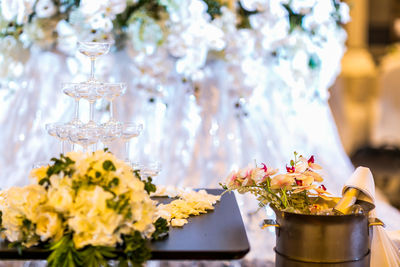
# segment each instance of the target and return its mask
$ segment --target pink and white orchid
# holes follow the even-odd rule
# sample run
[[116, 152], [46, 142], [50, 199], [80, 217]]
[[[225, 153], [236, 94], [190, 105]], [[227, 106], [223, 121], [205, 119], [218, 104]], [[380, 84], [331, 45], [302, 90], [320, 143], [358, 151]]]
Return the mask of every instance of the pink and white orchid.
[[271, 178], [271, 189], [282, 189], [291, 190], [293, 185], [294, 183], [295, 185], [295, 179], [293, 176], [286, 174], [280, 174]]
[[236, 189], [242, 186], [248, 186], [259, 185], [263, 183], [271, 176], [277, 173], [277, 169], [268, 168], [266, 164], [262, 163], [262, 167], [253, 167], [250, 163], [247, 167], [237, 170], [239, 171], [233, 171], [229, 174], [227, 178], [227, 182], [226, 186], [230, 189]]
[[232, 171], [228, 176], [226, 180], [227, 182], [226, 186], [230, 189], [234, 190], [235, 189], [239, 188], [242, 184], [242, 180], [240, 180], [235, 171]]
[[299, 161], [296, 165], [296, 169], [299, 169], [299, 172], [303, 172], [307, 170], [307, 169], [318, 170], [322, 169], [323, 168], [319, 165], [315, 163], [315, 159], [313, 155], [307, 160], [305, 157], [301, 156], [299, 157]]
[[[286, 165], [286, 172], [281, 174], [277, 174], [278, 170], [269, 167], [264, 163], [258, 166], [250, 165], [235, 172], [231, 172], [225, 185], [221, 185], [226, 189], [231, 190], [236, 190], [242, 194], [249, 192], [256, 195], [261, 205], [265, 205], [269, 204], [281, 210], [295, 210], [308, 213], [308, 212], [317, 213], [321, 211], [322, 207], [317, 205], [313, 202], [317, 197], [328, 200], [332, 200], [324, 185], [318, 183], [323, 181], [322, 176], [315, 170], [320, 170], [321, 166], [315, 163], [314, 155], [307, 159], [303, 156], [299, 156], [295, 151], [293, 160], [290, 161], [290, 165]], [[304, 201], [304, 205], [296, 205], [300, 201]], [[310, 203], [314, 203], [312, 206]]]

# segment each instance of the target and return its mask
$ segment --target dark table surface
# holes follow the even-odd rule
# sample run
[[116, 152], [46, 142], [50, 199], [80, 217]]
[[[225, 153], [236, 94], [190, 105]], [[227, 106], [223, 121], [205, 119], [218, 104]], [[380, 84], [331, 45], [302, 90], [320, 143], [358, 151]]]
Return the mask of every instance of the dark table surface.
[[[169, 236], [164, 240], [149, 243], [152, 253], [152, 260], [184, 260], [188, 259], [195, 260], [219, 260], [238, 259], [244, 257], [250, 249], [242, 218], [235, 198], [233, 193], [228, 193], [223, 195], [220, 201], [215, 206], [215, 210], [199, 216], [194, 216], [189, 218], [189, 223], [180, 228], [170, 228]], [[22, 255], [19, 255], [16, 249], [8, 247], [8, 243], [4, 241], [0, 241], [0, 259], [16, 259], [20, 260], [33, 259], [46, 259], [49, 254], [47, 250], [35, 247], [23, 250]], [[212, 194], [221, 194], [223, 191], [219, 189], [208, 189], [207, 191]], [[161, 203], [165, 201], [165, 199], [160, 198]]]

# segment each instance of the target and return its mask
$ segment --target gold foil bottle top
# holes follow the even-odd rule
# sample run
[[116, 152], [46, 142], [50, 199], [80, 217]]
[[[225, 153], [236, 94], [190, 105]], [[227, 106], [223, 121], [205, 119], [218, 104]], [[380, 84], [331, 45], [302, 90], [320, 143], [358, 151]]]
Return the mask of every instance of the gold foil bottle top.
[[360, 193], [360, 192], [358, 189], [354, 188], [350, 188], [346, 190], [342, 197], [333, 209], [335, 211], [341, 214], [347, 214], [351, 213], [352, 209], [352, 207], [355, 203]]

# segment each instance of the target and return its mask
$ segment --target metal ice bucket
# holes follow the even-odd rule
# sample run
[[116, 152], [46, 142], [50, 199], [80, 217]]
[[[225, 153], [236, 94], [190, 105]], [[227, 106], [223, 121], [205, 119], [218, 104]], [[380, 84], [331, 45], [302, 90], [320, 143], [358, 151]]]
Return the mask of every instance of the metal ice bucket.
[[358, 202], [367, 212], [363, 214], [333, 215], [313, 215], [285, 212], [274, 209], [276, 216], [276, 220], [265, 220], [264, 226], [275, 226], [276, 230], [276, 245], [275, 249], [276, 257], [276, 266], [294, 266], [292, 267], [315, 266], [368, 267], [370, 260], [370, 242], [372, 238], [371, 226], [376, 225], [384, 225], [379, 219], [368, 219], [368, 212], [374, 208], [373, 204], [360, 201]]

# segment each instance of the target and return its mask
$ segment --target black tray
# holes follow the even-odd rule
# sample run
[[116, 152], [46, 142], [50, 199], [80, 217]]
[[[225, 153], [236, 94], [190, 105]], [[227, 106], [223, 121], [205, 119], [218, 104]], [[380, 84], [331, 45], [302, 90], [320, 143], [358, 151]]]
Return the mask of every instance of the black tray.
[[[248, 252], [250, 248], [241, 216], [236, 200], [233, 193], [226, 193], [215, 206], [215, 210], [199, 216], [194, 216], [189, 218], [189, 223], [180, 228], [171, 228], [168, 237], [162, 241], [150, 242], [149, 245], [152, 251], [152, 260], [183, 260], [187, 259], [196, 260], [219, 260], [238, 259], [244, 257]], [[0, 259], [9, 260], [45, 259], [50, 255], [48, 251], [42, 248], [34, 247], [23, 250], [22, 255], [19, 255], [17, 249], [8, 247], [8, 241], [0, 240]], [[224, 190], [216, 189], [207, 189], [208, 193], [215, 194], [221, 194]], [[163, 202], [168, 199], [156, 198]]]

